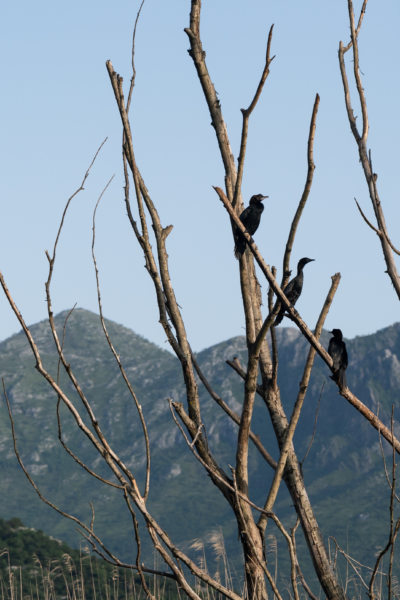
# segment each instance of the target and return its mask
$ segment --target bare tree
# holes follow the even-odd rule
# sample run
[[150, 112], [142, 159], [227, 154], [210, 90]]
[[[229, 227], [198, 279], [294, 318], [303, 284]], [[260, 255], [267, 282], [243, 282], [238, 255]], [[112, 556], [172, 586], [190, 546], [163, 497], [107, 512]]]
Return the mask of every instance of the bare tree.
[[[137, 569], [148, 597], [153, 596], [146, 582], [145, 573], [155, 571], [142, 563], [141, 546], [144, 533], [140, 529], [138, 516], [142, 516], [154, 548], [166, 566], [160, 573], [175, 580], [183, 591], [193, 600], [200, 597], [192, 583], [192, 575], [226, 597], [236, 600], [244, 596], [252, 600], [266, 600], [270, 589], [277, 598], [283, 597], [266, 561], [266, 529], [269, 521], [274, 523], [287, 544], [291, 568], [291, 585], [294, 598], [299, 598], [299, 583], [312, 599], [313, 594], [302, 573], [293, 533], [288, 532], [273, 509], [281, 482], [287, 487], [304, 534], [315, 571], [326, 597], [332, 600], [342, 600], [347, 596], [333, 567], [305, 486], [300, 461], [293, 444], [293, 438], [306, 394], [316, 354], [332, 369], [332, 360], [320, 341], [321, 332], [340, 280], [339, 272], [333, 276], [313, 332], [293, 307], [283, 291], [288, 278], [291, 255], [302, 213], [312, 187], [314, 168], [313, 147], [320, 99], [317, 93], [312, 109], [307, 147], [308, 167], [304, 186], [290, 229], [282, 262], [282, 279], [278, 284], [275, 268], [270, 268], [239, 218], [243, 205], [241, 189], [245, 164], [248, 130], [251, 116], [261, 95], [272, 65], [273, 26], [268, 33], [264, 68], [248, 108], [242, 109], [243, 120], [238, 163], [234, 160], [227, 129], [218, 97], [207, 66], [200, 33], [201, 0], [190, 0], [190, 25], [185, 29], [190, 45], [189, 51], [209, 110], [224, 170], [224, 187], [215, 185], [215, 190], [227, 213], [227, 226], [242, 233], [248, 246], [238, 264], [246, 327], [247, 363], [244, 367], [236, 359], [228, 362], [243, 382], [243, 402], [240, 414], [235, 413], [210, 385], [192, 353], [181, 311], [176, 299], [170, 274], [167, 241], [172, 225], [164, 226], [138, 166], [129, 114], [134, 95], [135, 75], [134, 54], [132, 50], [132, 75], [126, 98], [123, 87], [123, 80], [109, 60], [106, 65], [122, 124], [122, 151], [125, 180], [125, 203], [132, 230], [144, 255], [146, 268], [153, 283], [159, 311], [159, 319], [172, 349], [179, 361], [186, 392], [186, 405], [169, 399], [172, 417], [187, 443], [188, 450], [203, 467], [232, 510], [238, 528], [243, 554], [245, 584], [243, 594], [231, 589], [212, 576], [178, 546], [149, 510], [147, 501], [150, 487], [151, 453], [146, 418], [104, 322], [95, 250], [95, 214], [93, 221], [93, 260], [96, 274], [100, 320], [108, 343], [139, 414], [146, 451], [146, 479], [142, 490], [136, 476], [111, 446], [85, 393], [85, 383], [78, 380], [65, 354], [63, 341], [58, 335], [53, 316], [51, 288], [58, 244], [65, 214], [74, 195], [68, 200], [51, 255], [47, 253], [49, 265], [46, 293], [49, 322], [59, 363], [80, 399], [80, 407], [75, 406], [67, 392], [43, 364], [38, 347], [0, 273], [1, 284], [28, 340], [36, 361], [36, 368], [54, 390], [58, 407], [62, 402], [74, 418], [77, 426], [109, 468], [111, 478], [102, 477], [70, 450], [63, 439], [61, 421], [59, 417], [59, 438], [65, 449], [88, 474], [119, 490], [132, 518], [132, 526], [137, 544], [136, 563], [128, 565], [116, 556], [96, 534], [93, 523], [87, 525], [72, 515], [64, 513], [43, 496], [23, 464], [14, 436], [15, 452], [27, 477], [45, 502], [80, 525], [87, 540], [98, 553], [113, 564]], [[351, 1], [348, 0], [352, 40], [345, 48], [341, 43], [339, 55], [349, 119], [356, 140], [378, 222], [375, 232], [379, 235], [390, 275], [398, 293], [398, 277], [392, 258], [393, 245], [388, 236], [376, 188], [376, 179], [366, 147], [368, 124], [365, 102], [359, 76], [357, 39], [366, 5], [365, 0], [356, 29]], [[292, 415], [287, 415], [283, 407], [277, 382], [278, 350], [273, 321], [282, 305], [309, 344], [309, 351]], [[229, 471], [219, 463], [209, 442], [199, 403], [199, 380], [215, 402], [237, 426], [236, 463]], [[256, 505], [249, 495], [249, 475], [248, 460], [250, 443], [254, 445], [273, 471], [273, 481], [262, 506]], [[273, 428], [280, 452], [276, 461], [251, 430], [256, 396], [261, 398]], [[394, 452], [400, 452], [400, 442], [390, 428], [386, 427], [349, 388], [338, 383], [338, 390], [392, 446]], [[343, 54], [353, 47], [355, 76], [363, 110], [363, 133], [359, 133], [352, 113]], [[262, 289], [268, 289], [268, 314], [262, 312]], [[130, 190], [132, 182], [136, 204], [134, 208]], [[82, 189], [88, 174], [88, 170], [77, 193]], [[8, 402], [12, 428], [14, 423]], [[89, 417], [89, 426], [82, 414]]]
[[[395, 248], [389, 236], [381, 201], [379, 197], [377, 183], [378, 175], [373, 169], [371, 149], [368, 149], [369, 122], [366, 98], [362, 83], [359, 59], [358, 39], [366, 9], [368, 0], [364, 0], [360, 12], [356, 27], [356, 22], [352, 0], [348, 0], [348, 8], [350, 27], [350, 40], [346, 46], [340, 41], [338, 54], [344, 92], [346, 109], [351, 131], [357, 144], [359, 157], [365, 178], [376, 221], [376, 227], [369, 221], [356, 200], [357, 206], [365, 222], [377, 235], [380, 241], [385, 262], [387, 266], [387, 271], [398, 298], [400, 299], [400, 280], [395, 263], [393, 253], [399, 255], [400, 251]], [[345, 54], [352, 49], [353, 59], [353, 75], [361, 111], [361, 123], [358, 127], [352, 103], [345, 59]]]

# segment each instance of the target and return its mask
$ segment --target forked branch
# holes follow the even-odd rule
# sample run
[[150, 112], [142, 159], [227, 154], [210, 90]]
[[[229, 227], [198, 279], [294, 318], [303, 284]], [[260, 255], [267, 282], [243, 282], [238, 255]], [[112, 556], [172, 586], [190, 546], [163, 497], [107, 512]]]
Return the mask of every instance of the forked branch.
[[95, 271], [97, 294], [100, 319], [103, 331], [109, 347], [116, 361], [125, 384], [134, 403], [141, 423], [146, 452], [146, 465], [145, 488], [143, 497], [146, 501], [149, 491], [150, 479], [150, 447], [148, 431], [141, 404], [139, 402], [135, 392], [125, 370], [120, 357], [115, 348], [110, 337], [104, 318], [102, 304], [98, 267], [95, 252], [96, 212], [102, 197], [105, 190], [104, 189], [95, 206], [92, 223], [92, 258]]
[[[283, 475], [289, 453], [304, 401], [308, 386], [316, 354], [315, 348], [310, 346], [308, 355], [302, 379], [300, 383], [299, 391], [285, 436], [285, 439], [280, 451], [280, 456], [267, 499], [264, 508], [266, 512], [272, 511]], [[332, 283], [315, 328], [314, 335], [318, 341], [321, 335], [324, 323], [340, 281], [340, 275], [337, 274], [332, 277]], [[264, 528], [266, 524], [265, 515], [261, 515], [258, 526]]]
[[[385, 262], [387, 267], [387, 271], [397, 295], [400, 301], [400, 279], [394, 259], [392, 251], [396, 251], [388, 233], [382, 205], [379, 196], [377, 186], [377, 175], [372, 169], [371, 151], [367, 149], [367, 142], [369, 126], [366, 97], [362, 84], [359, 62], [359, 52], [358, 39], [368, 0], [364, 0], [356, 28], [353, 4], [352, 0], [347, 0], [350, 25], [351, 40], [346, 46], [341, 41], [339, 45], [338, 55], [344, 93], [345, 104], [350, 127], [358, 147], [358, 151], [376, 220], [378, 226], [375, 227], [364, 217], [368, 224], [378, 235], [380, 241]], [[350, 87], [345, 64], [345, 54], [351, 47], [353, 51], [353, 73], [362, 115], [361, 129], [359, 130], [352, 105]]]
[[269, 74], [269, 67], [275, 56], [270, 57], [272, 39], [273, 25], [272, 25], [269, 31], [266, 54], [265, 64], [261, 78], [254, 96], [250, 104], [247, 109], [241, 109], [243, 118], [241, 138], [240, 148], [240, 152], [238, 160], [238, 170], [236, 179], [235, 190], [232, 204], [236, 208], [240, 194], [243, 176], [245, 158], [246, 152], [249, 122], [250, 116], [254, 109], [260, 97], [266, 80]]
[[191, 0], [190, 22], [190, 26], [184, 30], [188, 36], [190, 44], [189, 54], [193, 60], [202, 89], [207, 103], [211, 118], [211, 123], [215, 130], [219, 148], [225, 171], [225, 180], [228, 197], [232, 200], [237, 177], [234, 158], [232, 152], [225, 122], [223, 118], [220, 101], [211, 78], [206, 64], [205, 55], [202, 45], [200, 34], [201, 0]]
[[[314, 348], [331, 370], [333, 366], [332, 359], [308, 327], [299, 314], [291, 305], [274, 277], [270, 268], [265, 262], [252, 238], [247, 232], [245, 228], [233, 209], [229, 201], [226, 197], [222, 189], [218, 187], [214, 187], [221, 201], [238, 228], [246, 239], [250, 249], [259, 266], [279, 300], [286, 308], [292, 319], [297, 325], [304, 336]], [[346, 387], [339, 389], [339, 393], [351, 403], [383, 436], [389, 443], [393, 445], [398, 453], [400, 453], [400, 442], [394, 435], [379, 419], [373, 412], [369, 409]]]

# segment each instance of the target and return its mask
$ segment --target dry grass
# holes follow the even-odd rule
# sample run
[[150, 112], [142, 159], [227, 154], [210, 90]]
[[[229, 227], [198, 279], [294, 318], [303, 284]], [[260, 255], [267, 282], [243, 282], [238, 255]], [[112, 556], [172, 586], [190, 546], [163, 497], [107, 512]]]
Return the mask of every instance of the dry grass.
[[[99, 569], [100, 560], [92, 560], [91, 554], [82, 554], [79, 563], [75, 562], [69, 554], [64, 554], [61, 560], [48, 560], [44, 565], [36, 555], [32, 565], [28, 567], [16, 566], [12, 564], [8, 550], [0, 551], [0, 558], [7, 559], [7, 568], [0, 570], [0, 600], [144, 600], [146, 596], [133, 571], [115, 568]], [[156, 597], [165, 600], [175, 600], [179, 595], [175, 587], [158, 577], [154, 576], [149, 579], [149, 585]]]
[[[0, 553], [0, 565], [6, 563], [7, 568], [0, 568], [0, 600], [146, 600], [146, 595], [134, 572], [126, 569], [113, 568], [92, 557], [91, 553], [81, 552], [79, 561], [75, 560], [67, 553], [62, 555], [62, 559], [42, 561], [37, 556], [33, 557], [32, 565], [24, 567], [13, 565], [8, 549], [2, 549]], [[209, 572], [206, 555], [214, 557], [213, 576], [229, 589], [234, 589], [233, 580], [227, 556], [222, 530], [218, 529], [209, 533], [205, 540], [194, 539], [189, 547], [197, 554], [197, 562], [205, 570]], [[353, 600], [360, 600], [368, 595], [368, 580], [372, 569], [356, 561], [346, 554], [347, 568], [341, 570], [344, 576], [342, 583], [347, 596]], [[183, 600], [187, 597], [171, 582], [158, 576], [152, 576], [148, 578], [148, 587], [156, 600]], [[268, 537], [268, 560], [276, 583], [278, 579], [278, 555], [277, 540], [271, 533]], [[193, 583], [194, 590], [202, 600], [223, 600], [222, 595], [196, 578]], [[388, 574], [380, 568], [374, 588], [375, 600], [387, 599]], [[400, 587], [398, 574], [393, 574], [391, 585], [392, 600], [400, 600]], [[337, 551], [332, 558], [332, 567], [337, 570], [339, 557]], [[282, 597], [292, 598], [292, 593], [288, 586]], [[300, 585], [299, 591], [301, 599], [309, 599]], [[245, 599], [246, 590], [234, 590]], [[154, 569], [161, 568], [155, 557]], [[211, 549], [212, 554], [206, 552]]]

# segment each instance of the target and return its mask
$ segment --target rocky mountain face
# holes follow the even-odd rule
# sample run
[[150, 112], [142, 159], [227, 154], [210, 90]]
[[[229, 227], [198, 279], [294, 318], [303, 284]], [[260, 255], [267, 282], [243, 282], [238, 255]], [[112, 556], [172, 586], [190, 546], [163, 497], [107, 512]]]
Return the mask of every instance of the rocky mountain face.
[[[389, 488], [386, 482], [378, 433], [338, 393], [325, 365], [317, 358], [294, 443], [300, 457], [307, 455], [303, 468], [306, 484], [322, 530], [327, 539], [331, 536], [360, 560], [371, 562], [376, 553], [387, 541], [389, 522]], [[188, 448], [170, 413], [168, 398], [186, 403], [180, 367], [175, 357], [116, 323], [107, 322], [110, 335], [126, 369], [143, 410], [149, 428], [152, 463], [150, 509], [167, 528], [173, 539], [188, 548], [193, 540], [200, 538], [207, 544], [215, 531], [223, 531], [226, 546], [235, 564], [240, 560], [236, 526], [228, 507]], [[58, 439], [56, 395], [35, 370], [32, 353], [23, 335], [18, 333], [0, 344], [0, 369], [12, 407], [19, 449], [24, 463], [45, 496], [61, 508], [90, 522], [92, 501], [95, 512], [95, 529], [113, 549], [128, 560], [136, 554], [130, 520], [117, 493], [87, 475], [63, 450]], [[99, 423], [114, 448], [138, 476], [139, 485], [143, 486], [145, 457], [140, 425], [134, 405], [104, 338], [97, 315], [77, 308], [68, 321], [64, 344], [66, 356], [92, 405]], [[347, 374], [349, 388], [389, 426], [393, 403], [395, 407], [395, 433], [399, 435], [398, 410], [400, 383], [400, 323], [371, 335], [346, 340], [350, 361]], [[75, 527], [41, 502], [21, 471], [14, 454], [7, 411], [4, 402], [0, 405], [0, 518], [19, 517], [27, 524], [75, 545], [79, 543]], [[242, 380], [224, 361], [236, 356], [246, 365], [246, 350], [244, 337], [236, 337], [200, 352], [196, 358], [216, 392], [235, 410], [240, 411], [243, 393]], [[277, 328], [279, 347], [279, 382], [283, 404], [289, 416], [295, 401], [309, 346], [295, 328]], [[226, 470], [234, 464], [237, 428], [202, 388], [201, 397], [203, 418], [212, 452]], [[110, 476], [88, 441], [80, 435], [67, 411], [62, 406], [60, 412], [64, 440], [79, 457], [101, 475]], [[271, 480], [271, 470], [251, 447], [250, 458], [250, 493], [255, 502], [262, 503]], [[46, 367], [53, 375], [58, 374], [54, 346], [47, 323], [42, 321], [31, 328]], [[253, 428], [273, 457], [279, 456], [265, 406], [258, 398]], [[276, 512], [289, 528], [296, 520], [288, 493], [281, 489], [276, 507]], [[62, 374], [61, 379], [85, 419], [79, 399]], [[55, 318], [61, 339], [66, 312]], [[383, 441], [383, 447], [390, 469], [391, 451]], [[322, 340], [326, 346], [330, 335], [324, 332]], [[269, 535], [280, 535], [271, 527]]]

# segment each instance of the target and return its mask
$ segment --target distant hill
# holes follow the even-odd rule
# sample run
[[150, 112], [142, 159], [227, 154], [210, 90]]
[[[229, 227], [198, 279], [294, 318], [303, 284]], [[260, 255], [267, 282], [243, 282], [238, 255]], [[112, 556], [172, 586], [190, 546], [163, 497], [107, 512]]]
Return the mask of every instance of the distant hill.
[[[318, 416], [315, 438], [304, 466], [305, 480], [325, 538], [332, 535], [361, 561], [369, 560], [387, 541], [389, 489], [385, 479], [377, 432], [338, 394], [325, 365], [318, 357], [294, 442], [300, 458], [305, 454], [312, 436], [317, 408]], [[150, 509], [168, 529], [174, 539], [188, 549], [193, 538], [207, 539], [211, 532], [221, 527], [229, 551], [240, 560], [236, 526], [229, 509], [191, 454], [171, 418], [167, 398], [185, 402], [180, 368], [175, 357], [122, 326], [107, 321], [110, 334], [131, 379], [149, 426], [152, 457]], [[61, 448], [57, 436], [56, 399], [52, 391], [35, 371], [33, 357], [24, 336], [20, 333], [0, 343], [0, 374], [4, 379], [13, 410], [19, 446], [24, 462], [42, 490], [52, 501], [88, 522], [91, 516], [89, 501], [95, 506], [95, 529], [115, 551], [130, 560], [134, 552], [130, 522], [114, 490], [102, 486], [77, 467]], [[66, 355], [92, 403], [99, 422], [124, 460], [139, 474], [139, 484], [143, 485], [144, 461], [143, 443], [135, 410], [105, 341], [97, 315], [78, 308], [69, 319], [65, 343]], [[348, 383], [354, 393], [389, 426], [392, 403], [398, 406], [400, 393], [400, 323], [372, 335], [346, 340], [349, 356]], [[1, 501], [0, 516], [7, 519], [17, 516], [30, 525], [76, 546], [78, 538], [73, 525], [42, 504], [19, 469], [13, 452], [7, 412], [3, 402], [0, 407], [0, 491]], [[246, 350], [244, 337], [235, 337], [198, 353], [198, 361], [215, 389], [233, 408], [239, 409], [242, 399], [242, 382], [225, 361], [237, 355], [245, 365]], [[289, 415], [295, 400], [308, 349], [306, 342], [295, 328], [277, 328], [279, 344], [279, 381], [283, 402]], [[201, 403], [210, 445], [224, 468], [233, 463], [237, 428], [202, 390]], [[107, 474], [88, 443], [77, 434], [69, 416], [62, 410], [64, 435], [73, 450], [100, 473]], [[251, 448], [250, 459], [250, 493], [256, 502], [262, 501], [271, 480], [271, 471]], [[46, 321], [31, 327], [49, 371], [56, 373], [57, 365], [53, 353], [53, 343]], [[277, 457], [277, 451], [264, 406], [259, 398], [253, 427], [272, 455]], [[287, 526], [295, 522], [289, 495], [282, 488], [275, 509]], [[55, 317], [61, 335], [66, 312]], [[325, 332], [321, 339], [326, 346], [330, 335]], [[396, 419], [395, 430], [399, 436], [399, 424]]]
[[[75, 598], [79, 600], [96, 600], [96, 598], [112, 598], [116, 600], [124, 600], [128, 597], [136, 597], [140, 592], [140, 583], [138, 575], [131, 571], [124, 569], [117, 570], [91, 553], [86, 542], [82, 543], [79, 550], [71, 548], [65, 543], [45, 535], [42, 531], [24, 526], [20, 519], [16, 518], [7, 521], [0, 519], [0, 585], [2, 598], [11, 598], [45, 600], [49, 598]], [[176, 586], [168, 582], [159, 580], [163, 587], [163, 599], [177, 599]], [[147, 580], [151, 586], [151, 578]]]

